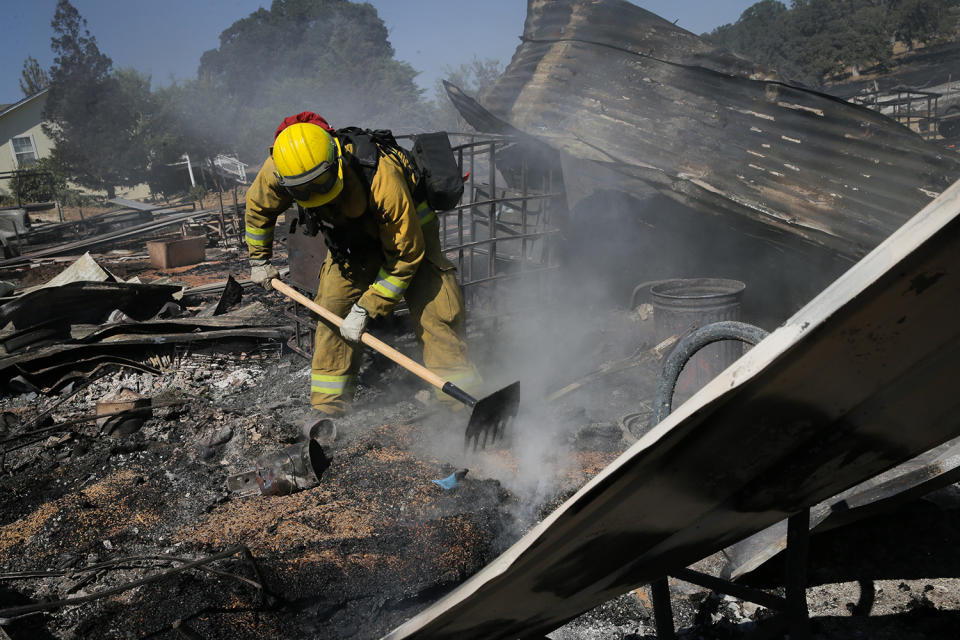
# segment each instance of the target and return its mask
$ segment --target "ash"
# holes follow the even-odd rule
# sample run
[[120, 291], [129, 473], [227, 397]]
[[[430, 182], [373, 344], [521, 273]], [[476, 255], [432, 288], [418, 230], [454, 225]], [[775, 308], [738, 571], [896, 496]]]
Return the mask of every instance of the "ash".
[[[551, 477], [527, 483], [530, 460], [520, 457], [522, 423], [495, 447], [478, 453], [462, 447], [467, 411], [449, 411], [406, 374], [378, 356], [365, 355], [354, 413], [337, 423], [337, 439], [327, 450], [331, 463], [316, 487], [285, 496], [238, 496], [225, 488], [228, 476], [253, 470], [256, 460], [301, 441], [301, 426], [314, 415], [308, 403], [309, 362], [275, 341], [237, 341], [170, 350], [150, 359], [161, 374], [114, 370], [89, 382], [78, 380], [50, 397], [29, 392], [0, 398], [6, 425], [0, 504], [0, 600], [4, 608], [91, 596], [87, 601], [17, 618], [2, 628], [13, 638], [123, 638], [132, 637], [283, 638], [291, 637], [378, 638], [477, 572], [628, 446], [614, 420], [593, 415], [580, 398], [524, 419], [548, 422], [563, 454], [551, 453]], [[95, 421], [63, 424], [96, 413], [98, 402], [124, 389], [152, 400], [152, 414], [134, 433], [106, 435]], [[204, 559], [239, 545], [250, 551], [256, 568], [239, 553], [208, 565], [220, 573], [199, 569], [169, 573], [189, 561]], [[401, 320], [376, 328], [385, 339], [414, 354], [413, 343]], [[432, 482], [466, 467], [467, 477], [449, 492]], [[251, 294], [281, 318], [281, 302], [274, 294]], [[152, 576], [145, 584], [104, 597], [93, 596]], [[22, 435], [44, 428], [33, 442]], [[470, 339], [484, 339], [481, 327]]]
[[[647, 313], [611, 310], [591, 336], [592, 350], [573, 354], [587, 366], [551, 383], [554, 390], [576, 378], [583, 385], [548, 402], [529, 400], [506, 440], [482, 452], [463, 451], [464, 411], [447, 411], [406, 374], [377, 356], [365, 355], [355, 413], [338, 423], [337, 439], [326, 450], [332, 461], [316, 487], [284, 496], [239, 496], [226, 490], [227, 477], [252, 470], [257, 459], [299, 442], [301, 427], [312, 415], [306, 391], [310, 363], [275, 342], [235, 341], [160, 356], [161, 374], [118, 371], [64, 388], [58, 395], [14, 394], [1, 399], [8, 448], [24, 430], [46, 428], [95, 413], [97, 402], [123, 388], [152, 399], [153, 413], [133, 434], [107, 436], [94, 421], [55, 428], [4, 455], [0, 499], [0, 598], [3, 608], [91, 596], [89, 600], [16, 619], [2, 628], [13, 638], [378, 638], [441, 597], [487, 564], [628, 447], [647, 428], [648, 404], [659, 363], [635, 358], [654, 344]], [[960, 531], [960, 504], [952, 490], [889, 515], [813, 539], [809, 600], [815, 638], [955, 638], [960, 585], [949, 557], [931, 554], [929, 571], [915, 566], [917, 548], [950, 550]], [[673, 613], [680, 638], [744, 638], [769, 628], [774, 615], [764, 608], [672, 580]], [[601, 606], [548, 635], [554, 640], [655, 638], [650, 595], [645, 586]], [[409, 336], [401, 320], [375, 328], [385, 340], [413, 353]], [[746, 578], [749, 584], [778, 589], [777, 561]], [[206, 559], [239, 546], [250, 551], [254, 564], [240, 552], [199, 568], [172, 573], [187, 562]], [[443, 491], [433, 482], [466, 467], [470, 472], [453, 490]], [[102, 592], [153, 576], [156, 580], [100, 598]], [[280, 302], [260, 292], [256, 296], [280, 318]], [[487, 327], [474, 326], [471, 343], [488, 341]], [[694, 567], [709, 572], [718, 560], [710, 557]], [[631, 358], [640, 365], [616, 367]], [[534, 388], [527, 399], [546, 395]], [[891, 561], [900, 552], [904, 566]]]

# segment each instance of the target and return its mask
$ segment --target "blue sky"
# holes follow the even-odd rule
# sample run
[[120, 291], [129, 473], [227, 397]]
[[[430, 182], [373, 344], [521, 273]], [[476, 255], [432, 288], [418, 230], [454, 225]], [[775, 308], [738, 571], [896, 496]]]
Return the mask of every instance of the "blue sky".
[[[202, 52], [217, 46], [219, 34], [228, 26], [262, 6], [269, 7], [270, 0], [73, 0], [103, 52], [112, 58], [116, 67], [133, 67], [152, 76], [155, 86], [194, 77]], [[506, 65], [519, 42], [526, 13], [526, 0], [372, 0], [388, 28], [397, 56], [421, 72], [418, 81], [432, 93], [432, 86], [445, 67], [456, 67], [473, 59], [497, 59]], [[0, 103], [16, 102], [23, 97], [18, 84], [24, 59], [31, 54], [46, 68], [52, 63], [50, 25], [57, 0], [0, 0], [5, 34], [0, 43]], [[697, 34], [722, 24], [735, 21], [755, 0], [637, 0], [633, 2]]]

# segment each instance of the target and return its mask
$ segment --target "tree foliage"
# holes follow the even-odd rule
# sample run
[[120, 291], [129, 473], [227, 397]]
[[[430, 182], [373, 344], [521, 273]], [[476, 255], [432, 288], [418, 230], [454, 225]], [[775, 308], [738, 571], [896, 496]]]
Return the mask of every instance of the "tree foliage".
[[[44, 130], [55, 143], [52, 160], [78, 185], [114, 194], [115, 187], [147, 182], [155, 193], [171, 194], [184, 188], [182, 170], [172, 166], [188, 154], [194, 161], [223, 153], [237, 153], [246, 163], [257, 164], [265, 157], [277, 125], [285, 117], [308, 109], [322, 114], [335, 127], [354, 125], [373, 128], [392, 128], [396, 133], [438, 127], [436, 119], [442, 115], [455, 122], [455, 114], [424, 100], [414, 68], [395, 59], [386, 28], [373, 5], [342, 0], [274, 0], [268, 9], [260, 9], [223, 30], [218, 47], [203, 54], [196, 79], [151, 91], [150, 78], [132, 69], [115, 69], [110, 58], [101, 52], [84, 19], [68, 0], [58, 0], [52, 24], [55, 36], [50, 40], [55, 59], [50, 71], [50, 91], [46, 102]], [[469, 92], [482, 90], [500, 73], [499, 63], [489, 60], [448, 71], [452, 79], [461, 81]], [[450, 104], [444, 94], [440, 103]]]
[[955, 18], [950, 9], [960, 3], [934, 0], [902, 0], [894, 5], [892, 12], [893, 35], [899, 40], [912, 47], [913, 42], [925, 43], [938, 40], [950, 35], [955, 26]]
[[197, 80], [182, 89], [180, 97], [191, 110], [193, 129], [200, 137], [227, 145], [249, 161], [258, 161], [266, 154], [276, 125], [286, 116], [306, 110], [319, 112], [335, 127], [354, 125], [399, 129], [418, 127], [424, 123], [425, 106], [412, 67], [395, 59], [386, 27], [371, 4], [337, 0], [274, 0], [269, 10], [262, 8], [233, 24], [220, 35], [220, 47], [202, 54]]
[[117, 186], [132, 186], [143, 181], [148, 160], [146, 145], [152, 110], [149, 78], [131, 69], [114, 71], [111, 59], [100, 51], [95, 38], [86, 28], [86, 22], [68, 0], [59, 0], [52, 23], [55, 35], [50, 44], [56, 57], [50, 72], [51, 81], [44, 114], [44, 131], [54, 141], [53, 160], [57, 165], [65, 168], [71, 180], [86, 188], [105, 191], [112, 198]]
[[47, 202], [56, 199], [67, 190], [66, 178], [50, 158], [44, 158], [39, 160], [26, 171], [19, 172], [7, 181], [12, 193], [20, 202]]
[[20, 87], [25, 97], [32, 96], [47, 87], [50, 82], [49, 76], [36, 59], [29, 55], [23, 65], [19, 82]]
[[848, 69], [855, 75], [868, 66], [886, 67], [892, 60], [895, 42], [900, 41], [911, 47], [916, 42], [925, 44], [954, 38], [956, 34], [956, 17], [952, 9], [959, 4], [958, 0], [792, 0], [789, 7], [777, 0], [763, 0], [748, 8], [736, 23], [721, 26], [705, 36], [710, 40], [777, 70], [788, 79], [814, 86], [822, 86], [827, 78]]

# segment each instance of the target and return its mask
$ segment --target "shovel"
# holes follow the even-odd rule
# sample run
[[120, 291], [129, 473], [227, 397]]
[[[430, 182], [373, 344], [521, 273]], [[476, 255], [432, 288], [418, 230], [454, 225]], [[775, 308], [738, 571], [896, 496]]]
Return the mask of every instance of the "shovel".
[[[363, 333], [359, 341], [373, 349], [427, 382], [447, 395], [464, 404], [472, 409], [465, 435], [465, 444], [468, 448], [472, 442], [474, 450], [484, 447], [502, 437], [509, 420], [517, 415], [519, 406], [519, 380], [483, 398], [477, 400], [463, 390], [368, 333]], [[303, 305], [330, 323], [339, 328], [342, 322], [341, 318], [313, 301], [278, 279], [271, 279], [271, 286], [291, 299]]]

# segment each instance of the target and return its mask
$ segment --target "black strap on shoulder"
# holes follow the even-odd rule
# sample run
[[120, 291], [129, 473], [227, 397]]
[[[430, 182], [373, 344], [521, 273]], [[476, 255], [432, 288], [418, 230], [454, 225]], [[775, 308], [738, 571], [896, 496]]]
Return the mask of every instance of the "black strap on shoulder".
[[369, 189], [378, 166], [380, 152], [369, 131], [354, 127], [348, 127], [337, 130], [336, 134], [344, 147], [347, 143], [352, 145], [353, 151], [349, 153], [344, 151], [345, 161], [354, 168], [363, 180], [367, 189]]
[[336, 133], [342, 144], [349, 143], [353, 146], [353, 154], [346, 154], [347, 160], [357, 170], [365, 182], [368, 190], [376, 173], [381, 155], [388, 155], [394, 158], [404, 171], [408, 184], [411, 188], [420, 181], [414, 171], [414, 163], [409, 160], [406, 150], [402, 148], [396, 140], [391, 130], [386, 129], [370, 130], [352, 126], [338, 129]]

